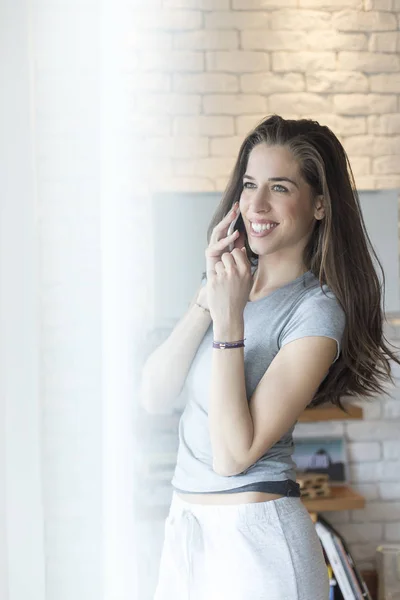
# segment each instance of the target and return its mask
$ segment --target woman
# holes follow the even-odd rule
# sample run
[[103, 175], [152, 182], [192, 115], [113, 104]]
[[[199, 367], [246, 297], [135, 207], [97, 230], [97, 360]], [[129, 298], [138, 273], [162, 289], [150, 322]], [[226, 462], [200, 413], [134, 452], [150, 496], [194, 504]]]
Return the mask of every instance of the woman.
[[[275, 115], [261, 122], [243, 141], [229, 184], [209, 228], [206, 255], [206, 276], [189, 309], [166, 341], [147, 359], [142, 378], [142, 403], [152, 413], [171, 405], [185, 385], [187, 403], [179, 424], [179, 451], [173, 480], [174, 494], [166, 527], [156, 600], [249, 600], [327, 600], [328, 578], [322, 551], [312, 522], [301, 501], [292, 460], [294, 424], [305, 408], [329, 401], [339, 405], [341, 396], [369, 396], [385, 392], [383, 384], [392, 379], [389, 358], [399, 363], [383, 337], [380, 284], [371, 259], [372, 248], [366, 232], [353, 179], [345, 151], [331, 130], [311, 120], [287, 120]], [[227, 237], [228, 227], [241, 210], [236, 232]]]

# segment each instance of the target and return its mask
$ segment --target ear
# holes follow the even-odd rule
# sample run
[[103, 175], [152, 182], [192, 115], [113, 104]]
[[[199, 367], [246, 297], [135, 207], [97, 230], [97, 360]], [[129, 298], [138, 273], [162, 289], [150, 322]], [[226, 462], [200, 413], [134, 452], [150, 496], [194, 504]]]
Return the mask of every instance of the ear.
[[315, 198], [314, 212], [314, 216], [316, 220], [322, 220], [325, 216], [324, 198], [321, 194]]

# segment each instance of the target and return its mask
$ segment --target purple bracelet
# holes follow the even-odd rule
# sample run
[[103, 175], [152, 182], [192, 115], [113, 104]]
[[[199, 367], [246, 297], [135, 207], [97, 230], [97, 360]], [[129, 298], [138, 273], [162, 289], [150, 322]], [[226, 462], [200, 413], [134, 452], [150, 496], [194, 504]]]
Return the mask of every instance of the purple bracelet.
[[243, 347], [245, 346], [244, 342], [246, 338], [242, 339], [244, 340], [239, 340], [235, 342], [219, 342], [213, 341], [213, 348], [219, 349], [234, 348], [238, 348]]

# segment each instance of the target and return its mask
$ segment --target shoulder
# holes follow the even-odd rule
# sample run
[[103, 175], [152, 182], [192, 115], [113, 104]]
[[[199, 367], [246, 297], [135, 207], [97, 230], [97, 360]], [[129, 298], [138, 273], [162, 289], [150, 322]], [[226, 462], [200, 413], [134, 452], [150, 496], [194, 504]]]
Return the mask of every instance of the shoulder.
[[282, 324], [279, 336], [279, 348], [289, 342], [302, 337], [311, 336], [323, 336], [330, 337], [336, 340], [338, 345], [338, 351], [340, 350], [341, 342], [346, 323], [346, 316], [343, 309], [335, 295], [326, 284], [321, 286], [318, 280], [314, 275], [310, 274], [306, 279], [296, 299]]
[[345, 313], [337, 298], [330, 288], [325, 284], [321, 286], [315, 277], [317, 283], [314, 287], [310, 288], [300, 304], [297, 310], [309, 310], [312, 308], [316, 310], [319, 315], [327, 314], [331, 317], [335, 317], [342, 322], [345, 321]]
[[333, 318], [342, 323], [346, 320], [345, 312], [337, 298], [330, 288], [325, 284], [321, 285], [317, 278], [311, 273], [306, 280], [302, 289], [294, 306], [291, 314], [309, 314], [315, 310], [314, 317], [326, 318]]

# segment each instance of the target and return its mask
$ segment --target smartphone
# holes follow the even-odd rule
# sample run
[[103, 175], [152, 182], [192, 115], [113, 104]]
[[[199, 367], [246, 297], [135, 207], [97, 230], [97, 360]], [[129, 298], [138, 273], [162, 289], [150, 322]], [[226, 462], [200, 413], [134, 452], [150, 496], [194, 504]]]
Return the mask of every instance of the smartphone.
[[[236, 217], [235, 218], [231, 223], [228, 229], [227, 236], [227, 237], [231, 235], [234, 231], [235, 230], [235, 226], [238, 225], [237, 229], [240, 229], [238, 221], [241, 217], [240, 208], [238, 208]], [[232, 244], [229, 244], [229, 253], [230, 251], [231, 253], [234, 248], [234, 243], [230, 243]], [[240, 219], [241, 223], [243, 223], [243, 219]]]

